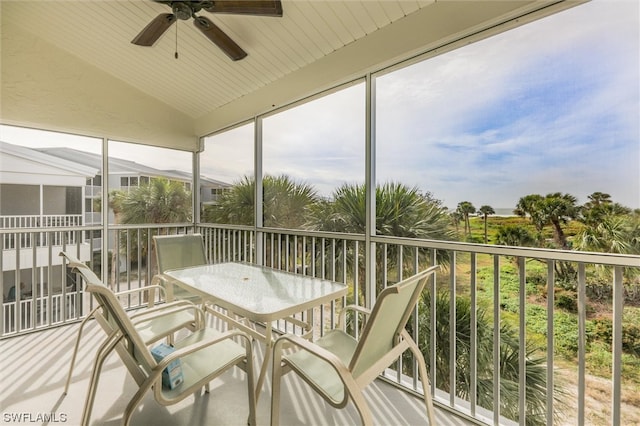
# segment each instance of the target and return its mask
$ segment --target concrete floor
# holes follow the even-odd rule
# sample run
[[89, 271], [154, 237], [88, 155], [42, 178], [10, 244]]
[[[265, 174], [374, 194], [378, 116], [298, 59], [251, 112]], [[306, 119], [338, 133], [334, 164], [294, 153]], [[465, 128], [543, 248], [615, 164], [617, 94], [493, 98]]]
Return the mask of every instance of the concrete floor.
[[[91, 322], [86, 329], [69, 391], [66, 397], [62, 395], [78, 325], [73, 324], [0, 341], [0, 367], [3, 375], [0, 396], [1, 424], [80, 425], [81, 418], [95, 351], [105, 335], [95, 322]], [[248, 414], [246, 380], [245, 373], [235, 367], [211, 383], [211, 392], [194, 395], [173, 406], [164, 407], [153, 401], [153, 395], [149, 393], [132, 418], [132, 425], [168, 425], [245, 425]], [[359, 425], [359, 418], [351, 403], [344, 409], [338, 410], [325, 403], [304, 382], [294, 375], [287, 375], [283, 382], [281, 405], [281, 424], [293, 426], [302, 425]], [[136, 386], [118, 357], [114, 353], [106, 362], [99, 384], [91, 421], [92, 425], [120, 425], [124, 408], [135, 392]], [[366, 395], [377, 425], [427, 425], [427, 420], [422, 400], [381, 381], [377, 381], [367, 389]], [[268, 378], [260, 396], [257, 409], [258, 425], [268, 425], [270, 417], [270, 384]], [[471, 424], [443, 410], [436, 409], [438, 425], [466, 425]], [[257, 345], [255, 360], [262, 360], [262, 347]]]

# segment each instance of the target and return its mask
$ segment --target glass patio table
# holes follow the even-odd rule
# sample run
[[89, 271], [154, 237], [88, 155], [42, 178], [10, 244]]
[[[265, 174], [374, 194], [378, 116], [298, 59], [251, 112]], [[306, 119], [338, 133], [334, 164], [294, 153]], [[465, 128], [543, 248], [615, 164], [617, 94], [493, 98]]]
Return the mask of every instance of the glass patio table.
[[[230, 262], [228, 263], [211, 264], [167, 271], [163, 274], [174, 284], [200, 296], [206, 301], [227, 310], [227, 314], [216, 309], [213, 313], [231, 325], [244, 331], [265, 343], [265, 353], [256, 388], [256, 401], [263, 384], [275, 339], [272, 326], [274, 321], [283, 320], [298, 326], [307, 331], [304, 337], [311, 337], [313, 330], [313, 324], [308, 322], [313, 320], [312, 312], [313, 308], [343, 297], [347, 294], [347, 288], [344, 284], [324, 279], [291, 273], [253, 264]], [[306, 322], [291, 316], [304, 311], [308, 312]], [[264, 333], [259, 332], [254, 325], [261, 322], [264, 326]], [[238, 319], [237, 315], [249, 321], [249, 323]]]

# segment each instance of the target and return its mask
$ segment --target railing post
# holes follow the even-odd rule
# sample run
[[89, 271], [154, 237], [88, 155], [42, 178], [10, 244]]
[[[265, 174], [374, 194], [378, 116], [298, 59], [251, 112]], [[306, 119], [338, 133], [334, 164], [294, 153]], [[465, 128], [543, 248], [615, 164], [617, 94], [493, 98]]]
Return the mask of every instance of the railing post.
[[555, 285], [555, 262], [549, 259], [547, 262], [547, 383], [546, 388], [547, 392], [546, 409], [546, 422], [547, 426], [552, 426], [554, 418], [553, 414], [554, 406], [554, 354], [555, 344], [554, 333]]
[[501, 379], [500, 356], [501, 335], [500, 334], [501, 327], [500, 302], [500, 259], [499, 255], [494, 255], [493, 270], [494, 279], [493, 286], [493, 359], [493, 420], [495, 425], [500, 425], [500, 385]]
[[519, 351], [518, 355], [519, 363], [519, 385], [518, 389], [519, 395], [518, 419], [521, 426], [526, 424], [526, 411], [527, 402], [526, 398], [527, 372], [526, 366], [527, 352], [526, 329], [526, 298], [527, 294], [526, 285], [526, 276], [525, 259], [519, 256], [517, 259], [518, 264], [519, 278]]
[[578, 302], [578, 402], [577, 406], [578, 410], [577, 417], [579, 426], [585, 425], [585, 397], [586, 383], [585, 379], [586, 359], [586, 302], [585, 263], [578, 263], [578, 286], [577, 290]]
[[611, 424], [616, 425], [621, 425], [621, 391], [622, 369], [622, 328], [624, 299], [623, 278], [623, 267], [614, 267], [613, 282], [613, 320], [612, 353], [612, 409]]

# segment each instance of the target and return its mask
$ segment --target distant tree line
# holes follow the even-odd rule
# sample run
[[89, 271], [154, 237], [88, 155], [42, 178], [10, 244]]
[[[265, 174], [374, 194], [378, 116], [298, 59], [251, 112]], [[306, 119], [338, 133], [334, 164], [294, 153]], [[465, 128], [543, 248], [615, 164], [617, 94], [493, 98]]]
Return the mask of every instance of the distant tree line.
[[[517, 216], [528, 218], [536, 231], [532, 234], [525, 226], [511, 225], [499, 228], [496, 237], [496, 244], [525, 247], [529, 246], [553, 248], [567, 250], [595, 251], [609, 253], [632, 254], [640, 254], [640, 209], [633, 210], [613, 201], [609, 193], [595, 192], [588, 196], [588, 201], [582, 205], [577, 204], [577, 198], [570, 194], [557, 192], [544, 195], [530, 194], [520, 198], [513, 212]], [[456, 210], [450, 215], [455, 223], [464, 221], [465, 225], [464, 231], [466, 236], [470, 234], [469, 215], [476, 213], [476, 209], [471, 202], [465, 201], [459, 203]], [[577, 221], [582, 225], [579, 233], [571, 241], [566, 237], [565, 226], [570, 221]], [[484, 242], [487, 243], [487, 217], [496, 213], [491, 206], [483, 205], [478, 211], [483, 216], [485, 233]], [[543, 231], [548, 225], [553, 230], [553, 241], [547, 241]]]

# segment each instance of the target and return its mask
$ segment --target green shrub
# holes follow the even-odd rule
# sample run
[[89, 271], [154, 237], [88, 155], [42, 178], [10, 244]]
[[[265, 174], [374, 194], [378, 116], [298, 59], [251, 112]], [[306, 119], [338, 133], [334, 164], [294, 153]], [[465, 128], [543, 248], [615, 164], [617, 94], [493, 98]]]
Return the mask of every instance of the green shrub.
[[640, 356], [640, 326], [633, 324], [623, 324], [622, 333], [622, 344], [623, 350], [631, 354], [636, 356]]
[[590, 339], [606, 342], [610, 345], [612, 340], [613, 332], [613, 328], [611, 319], [607, 318], [598, 318], [591, 321], [591, 323], [593, 326], [593, 330], [592, 334], [587, 337], [592, 338]]
[[577, 355], [578, 347], [578, 326], [576, 317], [574, 315], [561, 311], [555, 313], [554, 318], [555, 344], [557, 352], [570, 359], [575, 357]]
[[557, 290], [555, 293], [555, 303], [554, 303], [557, 308], [563, 309], [569, 312], [576, 313], [578, 312], [577, 296], [575, 292], [570, 290]]

